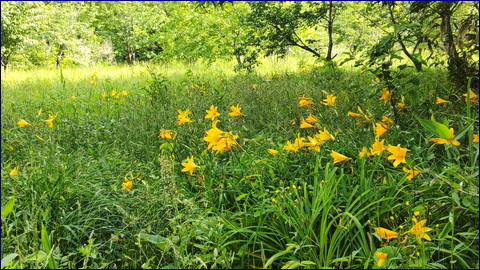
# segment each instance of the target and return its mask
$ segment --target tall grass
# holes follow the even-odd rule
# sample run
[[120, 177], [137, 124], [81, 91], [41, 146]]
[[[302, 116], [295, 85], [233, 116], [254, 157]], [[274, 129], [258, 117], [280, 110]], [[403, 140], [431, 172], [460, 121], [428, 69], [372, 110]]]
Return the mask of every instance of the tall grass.
[[[9, 268], [286, 268], [378, 268], [377, 252], [388, 252], [387, 261], [379, 267], [478, 268], [477, 167], [478, 145], [472, 141], [479, 103], [466, 104], [461, 96], [445, 105], [435, 105], [435, 96], [448, 97], [449, 83], [442, 79], [443, 70], [425, 70], [420, 75], [406, 70], [406, 77], [418, 77], [420, 84], [399, 87], [398, 98], [409, 107], [400, 112], [402, 125], [394, 124], [383, 138], [387, 143], [408, 148], [407, 163], [395, 168], [387, 158], [388, 152], [375, 156], [359, 158], [358, 153], [375, 142], [374, 124], [347, 116], [349, 111], [356, 112], [359, 105], [374, 122], [380, 122], [383, 115], [393, 119], [391, 107], [379, 100], [384, 83], [374, 80], [375, 75], [348, 67], [319, 66], [314, 63], [293, 58], [280, 61], [270, 59], [254, 74], [232, 73], [232, 63], [165, 63], [157, 65], [111, 66], [57, 70], [14, 71], [2, 76], [2, 206], [15, 197], [12, 211], [2, 216], [2, 266]], [[218, 127], [239, 136], [237, 141], [242, 148], [218, 154], [208, 149], [204, 137], [212, 122], [203, 116], [211, 104], [217, 106], [220, 113]], [[283, 148], [287, 141], [294, 141], [297, 136], [313, 136], [316, 130], [299, 128], [300, 122], [312, 112], [320, 121], [319, 127], [328, 129], [335, 138], [322, 144], [319, 152], [304, 150], [293, 153]], [[436, 137], [420, 126], [415, 116], [429, 120], [432, 113], [439, 122], [446, 118], [457, 134], [464, 127], [468, 127], [458, 146], [435, 144], [428, 139]], [[426, 218], [432, 241], [420, 240], [407, 232], [413, 225], [414, 215], [419, 221]], [[181, 171], [181, 163], [193, 155], [199, 167], [191, 176]], [[192, 110], [193, 123], [177, 126], [177, 110]], [[374, 232], [377, 226], [400, 232], [398, 238], [387, 241]], [[315, 99], [316, 111], [299, 107], [297, 98], [303, 95]], [[175, 129], [177, 136], [171, 141], [158, 138], [160, 129]], [[334, 164], [330, 154], [331, 149], [348, 156], [352, 160]], [[410, 181], [402, 166], [416, 166], [423, 172]], [[228, 117], [229, 107], [239, 103], [246, 117]], [[336, 106], [324, 106], [319, 103], [328, 93], [337, 96]], [[44, 121], [57, 113], [53, 128], [49, 128]], [[129, 179], [133, 182], [132, 191], [122, 188], [122, 184]], [[21, 118], [31, 124], [23, 128], [16, 124]], [[267, 149], [279, 150], [279, 157], [268, 154]], [[112, 90], [128, 93], [114, 97]], [[13, 168], [17, 168], [18, 176], [9, 175]]]

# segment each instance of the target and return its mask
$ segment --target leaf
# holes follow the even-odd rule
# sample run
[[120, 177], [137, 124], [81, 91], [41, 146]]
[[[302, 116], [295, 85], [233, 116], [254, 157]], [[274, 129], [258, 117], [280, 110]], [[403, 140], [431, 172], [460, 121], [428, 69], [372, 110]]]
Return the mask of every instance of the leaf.
[[440, 136], [436, 130], [435, 126], [432, 121], [425, 120], [415, 116], [415, 117], [424, 128], [432, 133], [437, 136]]
[[408, 82], [416, 86], [419, 86], [420, 84], [420, 80], [416, 77], [412, 77], [414, 78], [411, 78]]
[[242, 194], [235, 198], [237, 199], [234, 200], [238, 201], [242, 200], [244, 197], [249, 195], [249, 193], [246, 193]]
[[11, 199], [3, 206], [1, 213], [2, 217], [2, 218], [6, 218], [8, 215], [13, 209], [15, 201], [15, 197]]
[[25, 260], [30, 261], [44, 261], [46, 260], [48, 256], [46, 255], [48, 254], [41, 250], [38, 250], [37, 252], [30, 254], [25, 257]]
[[433, 122], [434, 126], [435, 124], [435, 129], [440, 137], [447, 140], [450, 136], [450, 131], [448, 127], [443, 124], [437, 122]]
[[168, 239], [162, 236], [158, 235], [152, 235], [143, 233], [139, 233], [139, 239], [142, 241], [146, 241], [154, 244], [158, 246], [160, 249], [165, 250], [167, 246], [168, 242]]
[[471, 127], [473, 124], [473, 122], [471, 122], [471, 123], [458, 132], [456, 136], [453, 139], [453, 141], [461, 139], [464, 135]]
[[2, 258], [1, 263], [1, 269], [2, 269], [6, 266], [14, 259], [19, 255], [16, 253], [12, 253], [10, 254], [9, 254]]

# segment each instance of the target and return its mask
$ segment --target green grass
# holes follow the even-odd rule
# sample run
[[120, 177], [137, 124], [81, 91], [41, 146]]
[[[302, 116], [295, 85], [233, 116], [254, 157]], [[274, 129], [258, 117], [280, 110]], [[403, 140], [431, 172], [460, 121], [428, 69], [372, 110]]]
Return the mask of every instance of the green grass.
[[[262, 69], [253, 74], [234, 74], [229, 63], [196, 64], [167, 63], [161, 65], [105, 66], [62, 70], [13, 71], [2, 75], [2, 206], [15, 197], [13, 211], [2, 215], [2, 263], [8, 268], [259, 268], [377, 268], [376, 251], [388, 253], [387, 261], [379, 268], [478, 268], [478, 164], [478, 143], [471, 143], [478, 121], [478, 102], [467, 106], [464, 99], [453, 95], [444, 70], [426, 70], [419, 74], [406, 69], [394, 82], [397, 86], [393, 97], [409, 106], [399, 113], [399, 119], [382, 138], [389, 144], [408, 148], [407, 163], [395, 168], [387, 158], [390, 153], [360, 159], [357, 154], [365, 147], [370, 148], [375, 140], [373, 123], [347, 116], [349, 111], [357, 112], [357, 105], [376, 123], [384, 116], [394, 119], [390, 104], [379, 101], [385, 81], [374, 81], [376, 75], [349, 67], [325, 67], [301, 64], [293, 59], [277, 62], [266, 59]], [[203, 116], [211, 104], [217, 106], [220, 113], [218, 127], [239, 136], [240, 150], [216, 154], [203, 139], [212, 122]], [[322, 143], [320, 152], [304, 150], [293, 153], [282, 148], [288, 141], [294, 142], [298, 132], [305, 138], [316, 133], [311, 129], [299, 129], [300, 120], [307, 117], [312, 112], [320, 121], [320, 131], [325, 127], [336, 138]], [[421, 126], [414, 116], [429, 120], [432, 114], [441, 123], [446, 118], [457, 136], [465, 126], [460, 146], [440, 145], [428, 140], [437, 137]], [[418, 221], [426, 218], [432, 241], [418, 240], [411, 234], [405, 234], [414, 224], [411, 218], [416, 215]], [[398, 239], [387, 241], [375, 233], [375, 227], [382, 227], [399, 232]], [[192, 110], [193, 123], [177, 126], [177, 110]], [[180, 164], [193, 155], [199, 168], [189, 177]], [[299, 107], [297, 98], [303, 95], [314, 98], [316, 110]], [[418, 167], [423, 173], [409, 181], [402, 169], [406, 165]], [[160, 129], [173, 129], [178, 134], [173, 141], [158, 138]], [[228, 117], [229, 106], [240, 104], [245, 117]], [[353, 159], [334, 164], [330, 154], [332, 149]], [[336, 107], [319, 104], [329, 93], [336, 96]], [[121, 188], [125, 177], [133, 180], [132, 192]], [[42, 121], [58, 113], [53, 130]], [[450, 104], [435, 105], [436, 96], [450, 99]], [[129, 93], [118, 98], [110, 96], [112, 90]], [[23, 128], [16, 124], [21, 118], [31, 124]], [[279, 150], [280, 157], [266, 153], [269, 148]], [[90, 83], [93, 72], [97, 72], [96, 85]], [[8, 175], [15, 166], [19, 176]], [[407, 83], [413, 77], [418, 78], [419, 83]]]

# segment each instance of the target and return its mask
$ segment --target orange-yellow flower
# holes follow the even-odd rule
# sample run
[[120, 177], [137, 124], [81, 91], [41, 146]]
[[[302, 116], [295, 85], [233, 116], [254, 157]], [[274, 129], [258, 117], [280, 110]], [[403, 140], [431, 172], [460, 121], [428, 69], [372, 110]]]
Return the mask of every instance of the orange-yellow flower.
[[414, 167], [411, 169], [409, 169], [405, 167], [403, 167], [403, 171], [407, 173], [409, 173], [409, 175], [405, 177], [409, 180], [412, 180], [413, 178], [421, 173], [423, 173], [415, 167]]
[[383, 153], [387, 148], [384, 144], [384, 140], [379, 141], [378, 139], [376, 140], [375, 140], [374, 144], [372, 144], [371, 150], [371, 154], [374, 155], [379, 155]]
[[278, 151], [273, 149], [268, 149], [267, 152], [272, 155], [279, 156], [280, 155]]
[[300, 127], [301, 129], [306, 128], [310, 128], [314, 127], [313, 125], [308, 123], [303, 119], [301, 121]]
[[177, 110], [178, 114], [177, 119], [177, 124], [179, 125], [191, 122], [194, 122], [187, 116], [192, 113], [188, 110], [183, 111], [181, 110]]
[[231, 106], [230, 109], [232, 112], [228, 113], [228, 115], [233, 116], [244, 116], [244, 114], [240, 112], [241, 108], [238, 103], [237, 106]]
[[55, 119], [57, 115], [50, 115], [48, 120], [44, 120], [49, 127], [52, 128], [54, 127], [53, 122]]
[[302, 97], [299, 97], [296, 99], [301, 100], [311, 100], [314, 98], [307, 97], [306, 98], [303, 94]]
[[396, 104], [398, 105], [397, 106], [401, 109], [407, 108], [405, 104], [400, 102]]
[[317, 152], [320, 152], [320, 147], [318, 147], [324, 143], [324, 141], [318, 140], [317, 137], [313, 137], [307, 136], [309, 142], [304, 144], [308, 147], [309, 150], [313, 149]]
[[370, 157], [371, 155], [367, 148], [365, 147], [363, 147], [361, 152], [359, 152], [359, 158], [363, 158], [365, 156]]
[[111, 96], [116, 96], [118, 93], [115, 89], [111, 91]]
[[450, 102], [439, 97], [436, 97], [436, 104], [439, 104], [448, 103]]
[[108, 96], [109, 95], [105, 92], [100, 95], [104, 98], [107, 98]]
[[473, 137], [472, 142], [475, 143], [479, 143], [479, 141], [478, 134], [473, 134]]
[[384, 100], [384, 103], [387, 103], [391, 98], [391, 94], [388, 90], [387, 88], [383, 88], [382, 91], [382, 95], [380, 99], [378, 100]]
[[132, 191], [133, 183], [133, 181], [129, 179], [126, 177], [125, 176], [124, 181], [122, 184], [122, 189], [126, 189], [127, 190]]
[[387, 229], [385, 228], [380, 227], [376, 227], [375, 230], [376, 233], [383, 239], [390, 240], [396, 238], [398, 238], [398, 233]]
[[450, 133], [450, 137], [447, 140], [442, 138], [433, 138], [429, 140], [438, 144], [451, 144], [455, 146], [459, 146], [460, 144], [461, 143], [455, 140], [454, 142], [453, 140], [455, 136], [453, 127], [449, 129]]
[[379, 259], [377, 265], [379, 267], [384, 263], [388, 256], [388, 253], [378, 252], [377, 253], [376, 251], [375, 256]]
[[161, 128], [159, 137], [163, 139], [171, 140], [173, 139], [173, 135], [174, 131], [172, 130], [166, 130], [162, 129]]
[[300, 133], [298, 133], [294, 143], [293, 146], [290, 141], [287, 141], [287, 144], [283, 149], [296, 152], [304, 146], [305, 144], [304, 142], [305, 138], [300, 136]]
[[18, 172], [16, 167], [15, 167], [10, 171], [9, 175], [12, 176], [18, 176]]
[[357, 113], [349, 112], [348, 111], [348, 116], [355, 117], [363, 117], [363, 115]]
[[389, 129], [390, 128], [386, 125], [382, 123], [376, 123], [375, 126], [375, 137], [378, 138], [386, 133]]
[[[475, 103], [478, 102], [477, 98], [479, 97], [474, 93], [471, 91], [469, 91], [470, 95], [470, 101], [471, 103]], [[468, 98], [468, 93], [462, 95], [466, 98]]]
[[220, 120], [215, 120], [217, 121], [212, 122], [212, 127], [210, 130], [206, 131], [206, 135], [203, 139], [209, 143], [208, 149], [212, 149], [217, 151], [217, 153], [227, 151], [231, 151], [232, 146], [238, 146], [237, 142], [235, 141], [238, 137], [238, 135], [233, 135], [230, 131], [229, 133], [219, 130], [216, 125]]
[[316, 108], [312, 105], [315, 104], [310, 100], [303, 99], [299, 100], [299, 107], [306, 107], [311, 109], [315, 109]]
[[18, 126], [23, 127], [30, 125], [30, 124], [23, 119], [22, 119], [18, 121], [17, 124]]
[[216, 117], [220, 115], [220, 113], [218, 113], [217, 109], [218, 108], [213, 105], [211, 105], [210, 108], [210, 110], [206, 110], [207, 114], [205, 117], [205, 119], [212, 119], [212, 121], [214, 121]]
[[389, 145], [386, 150], [393, 154], [386, 158], [389, 160], [394, 160], [393, 166], [396, 167], [401, 163], [406, 163], [405, 156], [406, 158], [407, 151], [409, 151], [409, 149], [400, 147], [400, 144], [396, 146]]
[[382, 121], [390, 125], [390, 124], [394, 124], [394, 121], [390, 119], [386, 116], [382, 116]]
[[327, 98], [325, 99], [321, 102], [320, 103], [324, 105], [331, 106], [335, 106], [335, 104], [336, 96], [331, 95], [327, 95]]
[[97, 84], [95, 80], [90, 80], [90, 84], [91, 84], [95, 86]]
[[192, 175], [194, 170], [200, 167], [194, 163], [194, 156], [190, 156], [192, 157], [187, 157], [187, 162], [185, 163], [181, 163], [181, 164], [184, 168], [180, 171], [185, 172], [189, 172], [190, 177]]
[[340, 162], [347, 161], [345, 160], [349, 160], [352, 159], [339, 153], [333, 150], [331, 150], [331, 156], [334, 160], [334, 164]]
[[333, 135], [332, 136], [326, 128], [324, 128], [324, 130], [319, 132], [319, 134], [315, 135], [318, 139], [322, 141], [333, 140], [335, 139]]
[[434, 230], [428, 227], [424, 227], [425, 224], [427, 220], [426, 219], [422, 220], [419, 222], [416, 221], [418, 220], [414, 217], [413, 216], [413, 220], [415, 224], [409, 231], [405, 232], [405, 234], [408, 233], [414, 234], [419, 242], [422, 238], [428, 240], [426, 241], [431, 241], [431, 239], [427, 232]]
[[311, 114], [304, 120], [307, 122], [311, 124], [319, 123], [319, 120], [312, 114]]
[[128, 94], [128, 92], [127, 91], [122, 91], [121, 93], [123, 96], [127, 96]]

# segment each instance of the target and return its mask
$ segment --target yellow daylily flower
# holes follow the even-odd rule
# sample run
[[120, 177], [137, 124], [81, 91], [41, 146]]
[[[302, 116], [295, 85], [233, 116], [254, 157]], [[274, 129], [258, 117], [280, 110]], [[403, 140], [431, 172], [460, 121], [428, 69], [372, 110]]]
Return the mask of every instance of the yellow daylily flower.
[[167, 130], [161, 129], [160, 132], [159, 137], [163, 139], [172, 140], [174, 136], [173, 133], [175, 132], [172, 130]]
[[421, 241], [421, 239], [426, 239], [427, 241], [431, 241], [431, 237], [426, 233], [433, 230], [433, 229], [428, 227], [424, 227], [424, 226], [427, 221], [426, 219], [422, 220], [419, 222], [417, 222], [417, 220], [414, 216], [413, 220], [415, 224], [409, 231], [405, 232], [405, 234], [408, 233], [415, 235], [418, 241]]
[[122, 184], [122, 189], [123, 189], [127, 190], [132, 191], [133, 183], [133, 181], [129, 179], [126, 177], [125, 176], [124, 181]]
[[320, 147], [318, 147], [324, 143], [324, 141], [318, 140], [317, 137], [313, 137], [307, 136], [307, 137], [309, 141], [308, 143], [305, 143], [309, 150], [313, 149], [317, 152], [320, 152]]
[[335, 106], [335, 104], [336, 96], [332, 95], [327, 95], [327, 98], [325, 99], [321, 102], [320, 103], [324, 105], [331, 106]]
[[342, 162], [347, 160], [351, 160], [352, 159], [339, 153], [333, 150], [331, 150], [331, 156], [334, 160], [334, 164], [340, 162]]
[[383, 239], [390, 240], [396, 238], [398, 238], [398, 233], [391, 230], [385, 229], [387, 228], [380, 227], [376, 227], [375, 229], [375, 233], [376, 233]]
[[376, 123], [375, 126], [374, 131], [375, 129], [375, 137], [378, 138], [381, 136], [383, 136], [389, 129], [390, 128], [386, 125], [382, 123]]
[[18, 121], [17, 124], [18, 126], [23, 127], [30, 125], [30, 124], [23, 119], [22, 119]]
[[388, 124], [395, 124], [393, 123], [395, 122], [386, 116], [382, 116], [382, 121]]
[[438, 144], [451, 144], [455, 146], [459, 146], [460, 144], [461, 143], [456, 140], [454, 142], [453, 139], [455, 136], [453, 127], [448, 130], [450, 131], [450, 135], [449, 139], [437, 138], [433, 138], [429, 140]]
[[10, 171], [9, 175], [12, 176], [18, 176], [18, 172], [16, 167], [15, 167]]
[[318, 132], [320, 133], [314, 136], [319, 138], [318, 139], [322, 141], [333, 140], [335, 139], [333, 135], [332, 136], [326, 128], [323, 129], [325, 130]]
[[188, 110], [183, 111], [181, 110], [177, 110], [178, 114], [177, 119], [177, 124], [180, 125], [191, 122], [194, 122], [187, 116], [192, 113]]
[[184, 168], [180, 171], [185, 172], [189, 172], [190, 177], [192, 175], [194, 170], [200, 167], [194, 163], [194, 156], [192, 156], [187, 158], [187, 162], [185, 163], [181, 163], [181, 164]]
[[233, 116], [244, 116], [244, 114], [239, 111], [242, 109], [238, 103], [237, 106], [231, 106], [230, 108], [231, 112], [229, 113], [228, 114], [228, 115]]
[[54, 127], [53, 122], [55, 119], [57, 115], [50, 115], [48, 120], [44, 120], [49, 127], [52, 128]]
[[303, 119], [301, 121], [300, 127], [301, 129], [306, 128], [310, 128], [314, 127], [313, 125], [308, 123]]
[[376, 251], [375, 256], [379, 259], [377, 265], [379, 267], [387, 260], [388, 254], [389, 253], [377, 252]]
[[478, 134], [473, 134], [473, 137], [472, 142], [475, 143], [479, 143], [479, 141]]
[[217, 109], [218, 108], [213, 105], [211, 105], [210, 108], [210, 110], [206, 110], [207, 114], [205, 117], [205, 119], [212, 119], [212, 121], [214, 121], [216, 117], [220, 115], [220, 113], [218, 113]]
[[301, 99], [299, 102], [299, 107], [305, 107], [309, 108], [313, 110], [315, 109], [314, 104], [311, 100]]
[[311, 124], [319, 123], [319, 120], [312, 114], [311, 114], [304, 120], [307, 122]]
[[403, 171], [409, 174], [409, 175], [405, 177], [409, 180], [412, 180], [413, 178], [421, 173], [423, 173], [415, 167], [414, 167], [411, 169], [409, 169], [405, 167], [403, 167]]
[[348, 112], [348, 116], [355, 117], [363, 117], [363, 115], [356, 113], [352, 112]]
[[439, 97], [436, 97], [436, 104], [441, 104], [448, 103], [450, 102]]
[[372, 144], [371, 150], [371, 154], [374, 155], [379, 155], [383, 153], [387, 148], [384, 144], [384, 140], [379, 141], [378, 139], [376, 140], [375, 140], [374, 144]]
[[363, 147], [361, 152], [359, 152], [359, 158], [363, 158], [365, 156], [370, 157], [371, 155], [367, 148], [365, 147]]
[[387, 88], [383, 88], [382, 91], [382, 95], [380, 99], [378, 100], [382, 100], [385, 102], [383, 103], [387, 103], [391, 98], [391, 95], [390, 90], [389, 92]]
[[389, 145], [386, 150], [393, 154], [386, 158], [389, 160], [394, 160], [393, 166], [396, 167], [401, 163], [406, 163], [405, 156], [406, 158], [407, 151], [411, 151], [409, 149], [400, 147], [400, 144], [396, 146]]
[[280, 155], [278, 151], [273, 149], [268, 149], [267, 152], [272, 155], [279, 156]]

